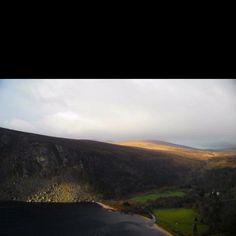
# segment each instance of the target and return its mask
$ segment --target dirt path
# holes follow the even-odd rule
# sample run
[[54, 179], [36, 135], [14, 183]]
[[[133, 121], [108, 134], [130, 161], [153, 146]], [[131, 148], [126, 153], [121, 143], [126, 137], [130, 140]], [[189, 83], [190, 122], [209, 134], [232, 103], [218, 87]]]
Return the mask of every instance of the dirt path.
[[116, 211], [118, 210], [112, 207], [107, 205], [100, 202], [96, 202], [96, 203], [105, 209], [112, 210], [112, 211]]

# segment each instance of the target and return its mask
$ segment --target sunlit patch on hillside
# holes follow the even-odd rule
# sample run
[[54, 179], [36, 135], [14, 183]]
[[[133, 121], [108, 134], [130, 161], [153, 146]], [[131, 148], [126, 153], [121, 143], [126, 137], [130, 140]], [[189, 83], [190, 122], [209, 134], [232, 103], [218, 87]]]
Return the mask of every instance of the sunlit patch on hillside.
[[185, 157], [195, 159], [204, 160], [208, 160], [212, 158], [225, 157], [230, 157], [235, 156], [236, 158], [236, 150], [232, 150], [212, 151], [198, 149], [194, 149], [173, 144], [165, 144], [157, 142], [146, 141], [138, 140], [129, 140], [131, 141], [126, 141], [114, 142], [112, 143], [119, 145], [134, 147], [153, 150], [156, 151], [162, 151], [171, 153]]

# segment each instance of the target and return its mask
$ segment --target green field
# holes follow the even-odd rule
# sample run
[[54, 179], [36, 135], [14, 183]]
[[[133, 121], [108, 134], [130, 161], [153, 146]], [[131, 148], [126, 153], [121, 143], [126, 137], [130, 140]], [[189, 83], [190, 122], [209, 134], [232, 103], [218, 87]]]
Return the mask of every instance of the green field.
[[181, 197], [185, 195], [185, 192], [181, 191], [167, 191], [159, 192], [161, 191], [156, 191], [154, 192], [153, 192], [142, 194], [137, 195], [130, 198], [129, 201], [136, 203], [144, 203], [148, 201], [155, 200], [160, 198], [169, 197]]
[[[192, 209], [186, 208], [172, 208], [168, 209], [164, 208], [166, 209], [154, 209], [153, 212], [156, 217], [156, 223], [171, 232], [175, 235], [192, 235], [193, 224], [194, 222], [195, 217], [197, 217], [199, 221], [201, 219], [200, 218], [198, 214]], [[208, 228], [208, 226], [204, 224], [200, 223], [197, 223], [197, 226], [198, 236], [202, 235], [202, 234], [207, 232]]]

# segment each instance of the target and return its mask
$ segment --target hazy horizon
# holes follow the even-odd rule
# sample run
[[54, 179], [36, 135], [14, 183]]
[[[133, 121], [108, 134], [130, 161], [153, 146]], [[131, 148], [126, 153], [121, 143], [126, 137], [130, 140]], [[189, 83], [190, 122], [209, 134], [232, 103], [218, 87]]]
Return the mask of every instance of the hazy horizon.
[[207, 79], [201, 80], [193, 79], [189, 80], [179, 79], [95, 79], [57, 79], [24, 79], [0, 79], [0, 104], [1, 108], [0, 119], [0, 127], [58, 137], [78, 139], [87, 139], [101, 141], [142, 140], [159, 140], [199, 148], [227, 148], [236, 147], [236, 96], [235, 92], [236, 86], [235, 80], [229, 79]]

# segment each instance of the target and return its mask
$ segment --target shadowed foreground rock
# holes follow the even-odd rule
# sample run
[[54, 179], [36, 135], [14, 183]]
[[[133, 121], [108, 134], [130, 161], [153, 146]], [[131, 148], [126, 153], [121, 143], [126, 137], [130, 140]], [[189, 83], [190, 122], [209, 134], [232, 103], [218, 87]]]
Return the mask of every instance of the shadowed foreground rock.
[[9, 236], [16, 236], [14, 235], [23, 236], [58, 236], [62, 235], [71, 236], [121, 236], [119, 235], [128, 236], [165, 236], [166, 234], [156, 229], [149, 226], [149, 221], [138, 215], [129, 215], [122, 213], [109, 211], [104, 209], [96, 204], [88, 203], [33, 203], [11, 202], [6, 203], [0, 203], [0, 235]]

